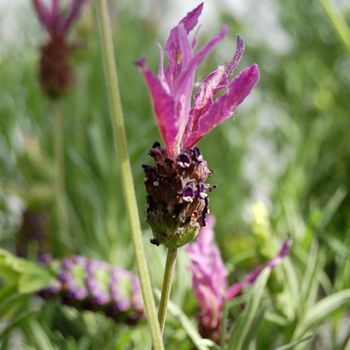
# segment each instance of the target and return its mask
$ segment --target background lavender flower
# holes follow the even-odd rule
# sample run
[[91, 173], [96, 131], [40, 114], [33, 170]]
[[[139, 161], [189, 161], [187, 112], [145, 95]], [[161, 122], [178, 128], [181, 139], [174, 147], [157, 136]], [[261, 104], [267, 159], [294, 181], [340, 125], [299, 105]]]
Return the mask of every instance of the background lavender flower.
[[226, 301], [230, 300], [238, 294], [243, 288], [254, 283], [261, 272], [267, 267], [274, 269], [277, 265], [281, 263], [284, 256], [289, 254], [289, 249], [292, 242], [290, 239], [285, 241], [279, 254], [267, 263], [261, 266], [248, 275], [242, 282], [235, 284], [227, 289], [227, 277], [228, 273], [221, 258], [220, 252], [214, 241], [214, 231], [215, 219], [211, 214], [208, 218], [208, 223], [206, 227], [201, 230], [196, 241], [189, 245], [185, 248], [192, 261], [192, 265], [190, 269], [193, 275], [192, 280], [192, 287], [194, 295], [201, 309], [201, 313], [199, 316], [200, 331], [203, 337], [207, 337], [217, 342], [219, 341], [223, 303], [223, 294]]
[[78, 18], [79, 12], [85, 0], [71, 0], [66, 9], [62, 10], [60, 0], [52, 0], [51, 6], [47, 6], [40, 0], [33, 0], [34, 5], [40, 20], [47, 31], [50, 38], [48, 42], [41, 50], [41, 57], [39, 74], [41, 87], [46, 93], [52, 97], [57, 97], [62, 93], [70, 89], [73, 83], [73, 74], [69, 62], [69, 58], [72, 47], [66, 41], [68, 31], [74, 21]]
[[46, 254], [49, 250], [49, 237], [47, 229], [47, 221], [48, 213], [47, 209], [27, 209], [22, 216], [22, 224], [20, 229], [18, 233], [16, 244], [16, 255], [20, 257], [25, 257], [33, 259], [39, 259], [44, 258]]
[[[59, 270], [56, 269], [57, 279], [52, 286], [37, 293], [46, 299], [54, 298], [62, 300], [63, 303], [81, 310], [90, 310], [102, 312], [107, 316], [112, 318], [118, 322], [125, 322], [132, 324], [141, 319], [144, 315], [144, 309], [140, 287], [138, 278], [129, 271], [119, 268], [113, 267], [105, 262], [94, 260], [89, 260], [82, 256], [75, 256], [66, 258], [61, 261]], [[47, 266], [52, 266], [53, 271], [55, 264], [48, 260]]]

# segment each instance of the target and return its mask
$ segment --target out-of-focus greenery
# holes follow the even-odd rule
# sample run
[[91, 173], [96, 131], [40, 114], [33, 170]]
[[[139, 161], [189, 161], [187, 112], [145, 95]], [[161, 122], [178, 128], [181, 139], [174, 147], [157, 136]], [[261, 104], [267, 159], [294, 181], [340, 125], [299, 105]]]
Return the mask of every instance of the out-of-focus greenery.
[[[244, 39], [246, 49], [237, 72], [255, 62], [259, 65], [260, 81], [252, 94], [237, 110], [234, 117], [218, 127], [198, 145], [209, 166], [216, 171], [209, 181], [219, 186], [211, 194], [211, 211], [217, 218], [216, 241], [231, 272], [229, 282], [241, 281], [248, 271], [275, 255], [282, 240], [291, 236], [294, 241], [291, 256], [273, 272], [263, 295], [257, 295], [266, 282], [261, 278], [255, 291], [247, 290], [228, 305], [230, 318], [236, 320], [229, 349], [273, 349], [311, 336], [294, 349], [346, 349], [349, 336], [347, 315], [349, 303], [350, 198], [347, 193], [350, 182], [350, 57], [319, 2], [315, 0], [265, 1], [250, 0], [231, 5], [229, 1], [216, 3], [217, 21], [207, 31], [204, 20], [199, 39], [199, 46], [213, 36], [225, 22], [229, 27], [229, 35], [199, 68], [198, 80], [233, 57], [237, 32]], [[45, 208], [50, 213], [48, 225], [51, 253], [58, 258], [77, 253], [135, 271], [135, 264], [125, 212], [111, 130], [100, 51], [93, 7], [87, 7], [71, 38], [79, 44], [72, 57], [77, 88], [55, 105], [40, 92], [37, 79], [39, 48], [46, 40], [33, 11], [27, 5], [16, 8], [20, 28], [17, 39], [0, 41], [0, 241], [2, 247], [14, 252], [23, 210]], [[1, 348], [46, 349], [150, 349], [150, 340], [145, 322], [133, 328], [115, 324], [101, 315], [78, 311], [52, 303], [45, 303], [18, 288], [16, 283], [10, 285], [1, 280], [0, 305], [1, 329], [7, 329], [0, 337]], [[147, 65], [156, 71], [159, 62], [158, 41], [164, 46], [166, 35], [160, 29], [167, 25], [155, 12], [133, 0], [128, 4], [114, 1], [110, 3], [117, 64], [130, 155], [141, 219], [144, 214], [145, 195], [141, 164], [152, 164], [147, 151], [156, 140], [161, 141], [153, 116], [148, 90], [134, 64], [141, 56], [147, 56]], [[181, 249], [171, 298], [175, 304], [170, 310], [164, 337], [166, 349], [191, 349], [193, 345], [186, 326], [187, 317], [179, 315], [177, 306], [195, 323], [198, 309], [191, 291], [191, 281], [186, 254]], [[63, 234], [58, 228], [55, 207], [55, 180], [53, 150], [53, 119], [56, 107], [64, 114], [65, 180], [69, 232]], [[145, 244], [153, 286], [160, 289], [165, 256], [164, 248], [148, 244], [151, 231], [143, 224]], [[350, 24], [350, 6], [339, 2], [343, 18]], [[180, 5], [170, 25], [175, 26], [186, 12]], [[253, 205], [261, 200], [269, 212], [253, 210]], [[0, 14], [0, 20], [11, 28], [13, 24]], [[164, 3], [162, 9], [167, 13], [173, 4]], [[254, 296], [262, 299], [259, 305], [254, 304]]]

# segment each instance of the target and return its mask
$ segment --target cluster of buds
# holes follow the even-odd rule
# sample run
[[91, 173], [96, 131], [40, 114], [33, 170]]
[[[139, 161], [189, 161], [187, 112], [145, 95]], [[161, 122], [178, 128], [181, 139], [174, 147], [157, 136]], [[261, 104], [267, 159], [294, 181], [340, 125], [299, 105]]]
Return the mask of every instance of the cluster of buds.
[[48, 257], [41, 259], [41, 262], [48, 266], [54, 271], [57, 276], [57, 280], [49, 287], [39, 292], [39, 295], [46, 299], [56, 298], [61, 300], [64, 304], [75, 307], [79, 310], [84, 310], [99, 311], [119, 322], [125, 322], [129, 324], [134, 324], [144, 316], [144, 309], [140, 287], [139, 279], [129, 271], [119, 268], [115, 268], [105, 262], [94, 260], [89, 260], [82, 256], [76, 256], [63, 259], [56, 267], [55, 262]]
[[176, 249], [186, 244], [194, 239], [197, 235], [201, 227], [206, 225], [206, 218], [209, 212], [209, 198], [206, 192], [207, 190], [211, 191], [215, 186], [203, 183], [213, 171], [207, 168], [207, 164], [198, 148], [183, 149], [177, 157], [173, 155], [169, 156], [167, 150], [161, 146], [157, 141], [152, 147], [149, 154], [154, 158], [154, 166], [143, 165], [145, 173], [145, 187], [148, 194], [146, 208], [147, 212], [146, 221], [151, 227], [153, 231], [154, 237], [150, 242], [157, 245], [163, 244], [170, 249]]
[[51, 97], [55, 98], [72, 88], [73, 82], [73, 74], [69, 62], [70, 54], [73, 46], [67, 43], [67, 34], [70, 27], [74, 21], [78, 18], [79, 12], [85, 0], [72, 0], [68, 7], [63, 12], [60, 6], [60, 0], [52, 0], [52, 6], [46, 7], [41, 0], [33, 0], [34, 5], [40, 20], [47, 31], [50, 38], [47, 44], [41, 48], [41, 57], [39, 74], [41, 89]]

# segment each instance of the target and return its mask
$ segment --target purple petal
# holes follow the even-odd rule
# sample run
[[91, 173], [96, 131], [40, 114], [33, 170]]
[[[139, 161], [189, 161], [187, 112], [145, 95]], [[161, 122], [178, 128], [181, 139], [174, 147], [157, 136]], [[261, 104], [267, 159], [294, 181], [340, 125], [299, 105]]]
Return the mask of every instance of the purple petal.
[[183, 24], [187, 34], [197, 25], [199, 17], [202, 11], [203, 3], [195, 9], [186, 15], [179, 23], [179, 25], [171, 30], [170, 35], [166, 43], [165, 50], [168, 56], [169, 60], [169, 64], [166, 70], [165, 75], [168, 84], [170, 89], [172, 89], [175, 80], [181, 69], [181, 65], [178, 64], [177, 60], [180, 47], [178, 33], [178, 26], [181, 24]]
[[52, 4], [50, 16], [51, 20], [52, 21], [59, 16], [59, 0], [52, 0]]
[[[176, 117], [178, 121], [179, 129], [176, 144], [179, 145], [181, 141], [182, 135], [184, 133], [188, 120], [191, 106], [191, 102], [194, 79], [194, 69], [193, 74], [187, 76], [177, 94], [172, 94], [174, 98], [175, 104], [178, 108], [177, 109], [179, 113]], [[181, 22], [178, 28], [178, 34], [180, 46], [180, 50], [181, 54], [179, 55], [178, 60], [182, 66], [181, 71], [186, 70], [191, 61], [193, 56], [191, 47], [183, 24]], [[177, 86], [177, 81], [174, 85]]]
[[191, 45], [191, 49], [194, 50], [197, 45], [197, 38], [199, 31], [201, 27], [202, 26], [199, 26], [196, 32]]
[[157, 124], [165, 144], [168, 151], [169, 156], [171, 156], [173, 151], [176, 137], [178, 130], [177, 119], [176, 121], [174, 110], [174, 102], [171, 96], [169, 96], [163, 88], [161, 82], [153, 75], [152, 71], [146, 69], [145, 64], [145, 60], [144, 58], [137, 62], [136, 64], [140, 71], [142, 72], [151, 94], [152, 103], [154, 110], [156, 118]]
[[197, 301], [203, 312], [203, 313], [207, 318], [215, 323], [221, 312], [222, 306], [222, 297], [221, 293], [226, 289], [227, 285], [226, 283], [227, 271], [222, 261], [219, 249], [214, 243], [214, 229], [215, 219], [211, 214], [208, 218], [208, 225], [204, 228], [202, 228], [195, 242], [185, 247], [186, 250], [193, 263], [190, 269], [193, 274], [193, 291]]
[[194, 134], [190, 134], [183, 146], [185, 148], [190, 148], [200, 140], [213, 129], [232, 115], [239, 104], [243, 102], [245, 98], [249, 95], [259, 78], [259, 72], [257, 66], [253, 64], [253, 66], [245, 70], [231, 82], [226, 93], [218, 98], [206, 113], [200, 118], [198, 125], [198, 129]]
[[261, 266], [248, 275], [242, 282], [235, 284], [226, 292], [225, 297], [226, 301], [230, 300], [234, 297], [244, 288], [249, 285], [254, 284], [256, 280], [260, 274], [266, 267], [270, 267], [272, 270], [278, 265], [282, 262], [283, 257], [289, 254], [292, 241], [290, 238], [283, 243], [282, 248], [277, 256], [271, 260], [267, 263]]
[[48, 31], [50, 28], [51, 24], [51, 20], [50, 15], [47, 9], [43, 4], [41, 0], [33, 0], [34, 5], [39, 16], [41, 21], [47, 29]]
[[182, 67], [187, 67], [187, 66], [192, 58], [193, 57], [192, 52], [191, 45], [190, 45], [184, 25], [181, 22], [178, 28], [178, 32], [179, 42], [181, 54], [181, 59], [180, 61], [182, 65]]
[[63, 21], [60, 29], [60, 33], [63, 34], [67, 31], [74, 21], [78, 18], [79, 12], [85, 0], [72, 0], [71, 6], [70, 13], [66, 20]]
[[183, 191], [182, 198], [182, 200], [186, 202], [191, 203], [195, 197], [195, 194], [191, 186], [186, 186]]
[[213, 285], [216, 290], [217, 294], [217, 296], [221, 301], [222, 297], [221, 292], [225, 290], [227, 287], [227, 277], [228, 273], [222, 260], [220, 251], [217, 246], [214, 245], [212, 255], [212, 269]]
[[158, 79], [161, 83], [163, 88], [169, 96], [170, 94], [170, 90], [168, 85], [165, 79], [164, 72], [163, 63], [164, 61], [163, 50], [160, 44], [158, 42], [158, 45], [160, 53], [160, 60], [158, 72], [158, 76], [157, 74]]
[[191, 164], [191, 160], [189, 156], [186, 152], [181, 152], [177, 158], [177, 162], [176, 160], [178, 166], [183, 169], [189, 168]]
[[198, 84], [199, 92], [194, 97], [194, 106], [190, 112], [190, 116], [184, 136], [183, 143], [185, 143], [188, 136], [198, 130], [198, 123], [202, 115], [206, 113], [213, 104], [213, 97], [222, 89], [227, 87], [228, 83], [228, 78], [232, 75], [240, 60], [244, 50], [244, 43], [238, 34], [237, 39], [237, 47], [236, 52], [232, 61], [226, 62], [202, 81]]
[[188, 80], [193, 78], [195, 70], [213, 49], [216, 44], [222, 40], [225, 36], [228, 30], [226, 26], [224, 26], [218, 36], [213, 39], [208, 43], [198, 52], [195, 55], [188, 64], [186, 68], [182, 70], [178, 78], [177, 79], [172, 91], [174, 96], [180, 95], [179, 96], [183, 95]]

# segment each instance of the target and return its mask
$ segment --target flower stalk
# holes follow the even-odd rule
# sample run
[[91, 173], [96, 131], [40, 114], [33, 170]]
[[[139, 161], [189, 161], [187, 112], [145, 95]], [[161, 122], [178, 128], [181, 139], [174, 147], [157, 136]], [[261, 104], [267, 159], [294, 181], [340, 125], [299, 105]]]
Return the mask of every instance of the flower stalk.
[[70, 236], [69, 229], [68, 215], [66, 209], [65, 182], [65, 176], [64, 143], [64, 117], [62, 113], [61, 107], [61, 101], [56, 99], [57, 100], [53, 100], [53, 124], [54, 122], [53, 129], [54, 155], [55, 163], [55, 171], [56, 193], [56, 206], [58, 225], [60, 232], [61, 236], [65, 242], [67, 241], [65, 236]]
[[106, 0], [96, 0], [97, 10], [97, 20], [99, 28], [103, 63], [112, 124], [115, 145], [119, 160], [124, 197], [133, 244], [138, 273], [139, 278], [153, 345], [153, 349], [158, 350], [164, 349], [154, 301], [142, 239], [141, 229], [138, 210], [134, 188], [129, 157], [128, 155], [123, 117], [114, 55], [112, 36]]
[[177, 253], [177, 249], [168, 249], [166, 264], [164, 274], [163, 284], [162, 289], [159, 308], [158, 317], [160, 325], [161, 332], [163, 335], [164, 330], [167, 311], [168, 302], [170, 297], [171, 290], [174, 274], [176, 262]]

